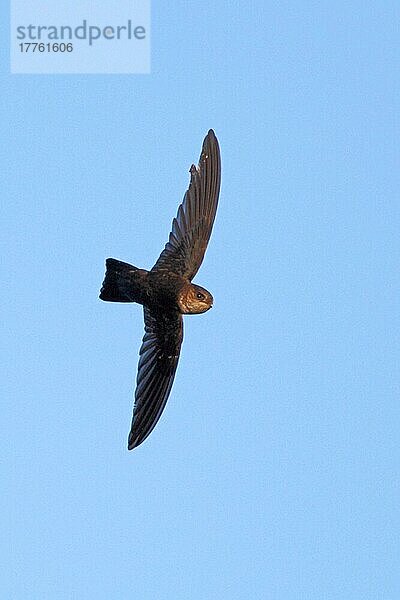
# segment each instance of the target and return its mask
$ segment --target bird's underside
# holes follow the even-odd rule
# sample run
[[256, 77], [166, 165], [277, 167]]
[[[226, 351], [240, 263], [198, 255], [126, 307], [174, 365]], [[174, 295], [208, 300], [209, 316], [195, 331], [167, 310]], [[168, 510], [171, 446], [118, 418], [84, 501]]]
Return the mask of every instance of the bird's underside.
[[168, 242], [151, 271], [139, 269], [127, 263], [109, 258], [106, 262], [106, 273], [100, 294], [102, 300], [116, 302], [136, 302], [144, 306], [145, 332], [140, 350], [132, 423], [128, 441], [128, 449], [133, 449], [145, 440], [157, 424], [169, 396], [177, 367], [183, 335], [183, 314], [198, 314], [211, 308], [213, 299], [208, 291], [191, 283], [202, 262], [211, 233], [218, 202], [221, 172], [219, 146], [214, 133], [211, 129], [204, 140], [198, 167], [192, 166], [190, 170], [191, 178], [189, 187], [174, 219]]

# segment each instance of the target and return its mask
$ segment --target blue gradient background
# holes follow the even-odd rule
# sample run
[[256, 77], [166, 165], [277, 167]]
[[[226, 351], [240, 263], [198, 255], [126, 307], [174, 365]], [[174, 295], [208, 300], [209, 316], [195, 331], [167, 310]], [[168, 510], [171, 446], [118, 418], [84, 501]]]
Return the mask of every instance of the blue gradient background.
[[[394, 2], [218, 2], [152, 2], [152, 74], [148, 76], [24, 76], [9, 74], [8, 16], [2, 8], [1, 95], [2, 233], [1, 237], [2, 373], [2, 460], [0, 597], [13, 600], [120, 599], [396, 600], [400, 597], [399, 532], [399, 104], [399, 4]], [[223, 161], [223, 183], [218, 215], [206, 258], [196, 281], [213, 291], [216, 306], [206, 315], [186, 318], [185, 340], [177, 377], [165, 414], [149, 439], [133, 453], [126, 450], [138, 351], [144, 327], [139, 306], [105, 304], [97, 299], [107, 255], [150, 268], [167, 239], [170, 224], [188, 182], [190, 162], [197, 161], [204, 134], [212, 126], [220, 139]]]

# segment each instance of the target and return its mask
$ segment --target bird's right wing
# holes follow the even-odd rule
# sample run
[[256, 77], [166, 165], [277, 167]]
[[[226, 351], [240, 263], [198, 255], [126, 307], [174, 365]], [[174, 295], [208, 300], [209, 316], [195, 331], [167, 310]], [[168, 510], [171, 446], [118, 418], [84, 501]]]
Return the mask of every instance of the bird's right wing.
[[128, 442], [128, 449], [130, 450], [140, 445], [151, 432], [157, 423], [165, 407], [173, 382], [178, 362], [183, 335], [183, 322], [182, 315], [177, 312], [163, 312], [157, 313], [144, 306], [145, 333], [140, 351], [132, 424]]
[[166, 270], [174, 272], [181, 276], [191, 280], [198, 270], [203, 260], [212, 229], [216, 213], [220, 189], [221, 173], [221, 162], [218, 142], [213, 130], [210, 130], [204, 140], [198, 167], [193, 164], [190, 170], [191, 176], [189, 187], [178, 210], [177, 216], [173, 221], [169, 240], [152, 270]]

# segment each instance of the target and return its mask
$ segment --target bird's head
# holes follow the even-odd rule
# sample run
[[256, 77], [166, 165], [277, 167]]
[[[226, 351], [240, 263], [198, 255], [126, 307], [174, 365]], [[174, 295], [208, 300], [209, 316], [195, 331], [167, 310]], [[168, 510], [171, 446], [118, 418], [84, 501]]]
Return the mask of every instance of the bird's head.
[[213, 303], [213, 298], [210, 292], [200, 286], [193, 284], [187, 284], [179, 295], [178, 304], [180, 309], [183, 314], [199, 314], [205, 312], [211, 308]]

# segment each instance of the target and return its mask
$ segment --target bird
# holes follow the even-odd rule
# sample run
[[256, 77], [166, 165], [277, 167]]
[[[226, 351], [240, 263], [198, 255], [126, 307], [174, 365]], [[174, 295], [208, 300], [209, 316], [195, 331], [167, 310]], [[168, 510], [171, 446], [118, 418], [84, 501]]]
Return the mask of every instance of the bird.
[[106, 258], [106, 272], [99, 296], [102, 301], [142, 304], [144, 317], [144, 335], [140, 349], [132, 421], [128, 441], [128, 451], [136, 448], [150, 435], [160, 418], [169, 397], [177, 368], [183, 337], [183, 315], [202, 314], [213, 306], [213, 296], [208, 290], [191, 282], [202, 263], [213, 227], [219, 198], [221, 179], [221, 161], [219, 143], [214, 132], [211, 128], [204, 139], [198, 165], [190, 168], [190, 182], [174, 219], [168, 241], [151, 270], [140, 269], [128, 263], [112, 258]]

